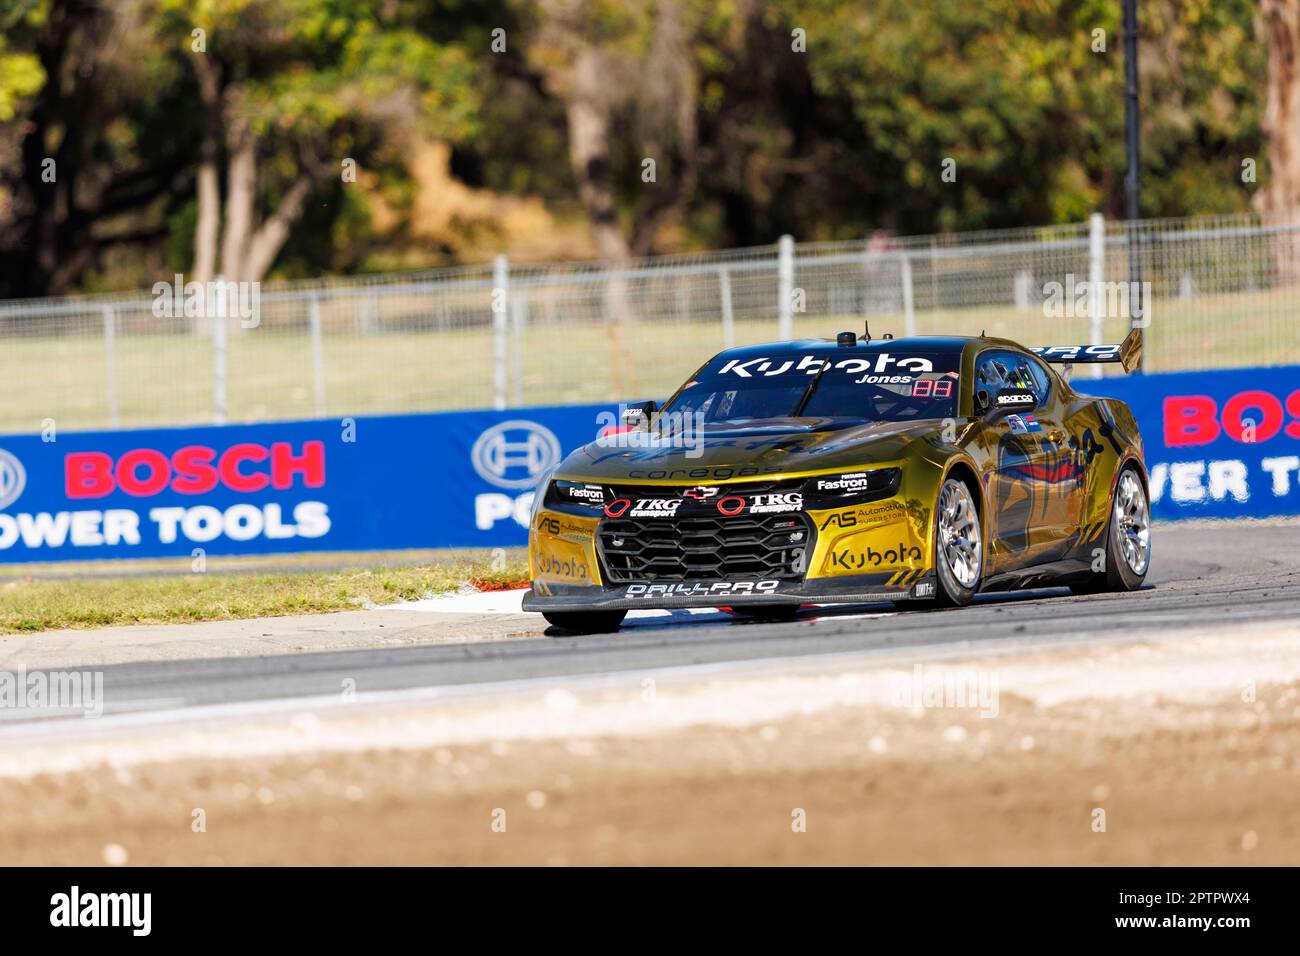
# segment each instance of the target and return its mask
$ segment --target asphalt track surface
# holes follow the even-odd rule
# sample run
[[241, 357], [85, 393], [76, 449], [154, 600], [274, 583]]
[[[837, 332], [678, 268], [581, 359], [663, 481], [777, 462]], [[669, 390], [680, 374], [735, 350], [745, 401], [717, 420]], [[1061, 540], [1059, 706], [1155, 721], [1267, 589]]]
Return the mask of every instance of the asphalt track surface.
[[[1300, 617], [1300, 524], [1206, 523], [1155, 526], [1152, 568], [1144, 588], [1131, 594], [1076, 597], [1063, 588], [982, 596], [966, 609], [894, 612], [892, 605], [860, 605], [836, 610], [806, 609], [797, 621], [782, 623], [674, 623], [664, 627], [639, 627], [614, 634], [232, 658], [123, 664], [103, 668], [105, 715], [161, 716], [190, 708], [253, 709], [260, 704], [339, 698], [344, 681], [354, 681], [359, 701], [368, 694], [409, 691], [486, 692], [501, 682], [538, 681], [560, 685], [567, 679], [642, 674], [693, 665], [758, 665], [822, 655], [884, 656], [892, 663], [949, 652], [976, 653], [1047, 647], [1056, 642], [1112, 642], [1139, 632], [1177, 638], [1178, 632], [1262, 622], [1293, 621]], [[0, 722], [0, 739], [37, 729], [32, 722], [80, 721], [79, 717], [10, 711]]]

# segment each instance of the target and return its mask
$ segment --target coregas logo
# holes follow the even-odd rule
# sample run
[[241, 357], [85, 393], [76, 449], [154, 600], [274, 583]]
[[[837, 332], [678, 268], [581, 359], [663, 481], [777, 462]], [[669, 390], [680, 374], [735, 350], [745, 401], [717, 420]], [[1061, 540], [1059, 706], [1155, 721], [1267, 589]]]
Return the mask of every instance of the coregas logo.
[[0, 509], [6, 508], [17, 500], [25, 488], [26, 482], [26, 474], [22, 463], [10, 452], [0, 448]]

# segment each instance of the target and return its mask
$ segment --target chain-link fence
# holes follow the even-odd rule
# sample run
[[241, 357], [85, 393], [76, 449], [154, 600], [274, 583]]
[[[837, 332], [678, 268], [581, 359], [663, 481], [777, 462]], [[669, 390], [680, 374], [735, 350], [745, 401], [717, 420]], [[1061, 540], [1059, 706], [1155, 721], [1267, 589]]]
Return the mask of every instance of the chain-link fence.
[[1300, 363], [1300, 224], [1236, 216], [1085, 224], [989, 232], [797, 245], [788, 238], [775, 246], [638, 260], [613, 268], [605, 264], [508, 264], [260, 287], [256, 323], [213, 319], [212, 298], [176, 290], [104, 296], [0, 302], [0, 432], [35, 432], [52, 422], [59, 428], [125, 427], [661, 398], [721, 347], [795, 337], [824, 337], [868, 324], [872, 334], [990, 334], [1032, 345], [1119, 341], [1134, 321], [1147, 325], [1147, 370]]

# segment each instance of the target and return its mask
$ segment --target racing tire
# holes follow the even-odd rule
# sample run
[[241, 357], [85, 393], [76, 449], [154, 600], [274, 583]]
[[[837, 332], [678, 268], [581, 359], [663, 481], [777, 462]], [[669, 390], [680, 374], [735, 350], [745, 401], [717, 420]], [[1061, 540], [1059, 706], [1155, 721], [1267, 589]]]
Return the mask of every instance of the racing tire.
[[1092, 573], [1087, 579], [1070, 584], [1071, 591], [1078, 595], [1134, 591], [1142, 585], [1150, 564], [1150, 519], [1149, 498], [1137, 468], [1130, 462], [1121, 471], [1111, 500], [1106, 532], [1105, 571]]
[[626, 610], [618, 611], [556, 612], [542, 612], [546, 621], [553, 626], [572, 634], [588, 634], [607, 633], [617, 631], [626, 615]]
[[935, 597], [928, 604], [932, 607], [960, 607], [969, 604], [979, 589], [983, 570], [983, 542], [979, 508], [968, 485], [958, 478], [948, 477], [940, 488], [936, 506], [934, 549], [936, 576]]

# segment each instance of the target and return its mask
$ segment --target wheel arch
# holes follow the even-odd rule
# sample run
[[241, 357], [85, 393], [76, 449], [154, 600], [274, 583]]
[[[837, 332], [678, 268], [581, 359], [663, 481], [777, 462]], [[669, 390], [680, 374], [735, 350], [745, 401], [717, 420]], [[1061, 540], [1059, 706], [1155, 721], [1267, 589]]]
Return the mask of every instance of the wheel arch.
[[971, 462], [963, 458], [958, 458], [953, 461], [945, 471], [940, 481], [940, 486], [951, 477], [956, 477], [963, 481], [969, 488], [975, 501], [981, 520], [985, 515], [983, 489], [976, 470]]
[[[987, 558], [990, 541], [991, 525], [985, 505], [984, 490], [977, 470], [973, 462], [963, 457], [957, 457], [950, 462], [941, 477], [936, 490], [936, 501], [938, 492], [949, 478], [958, 478], [968, 487], [975, 502], [980, 528], [981, 545]], [[938, 513], [936, 509], [930, 530], [929, 540], [933, 542], [937, 533]], [[938, 555], [934, 553], [932, 564], [937, 564]]]

